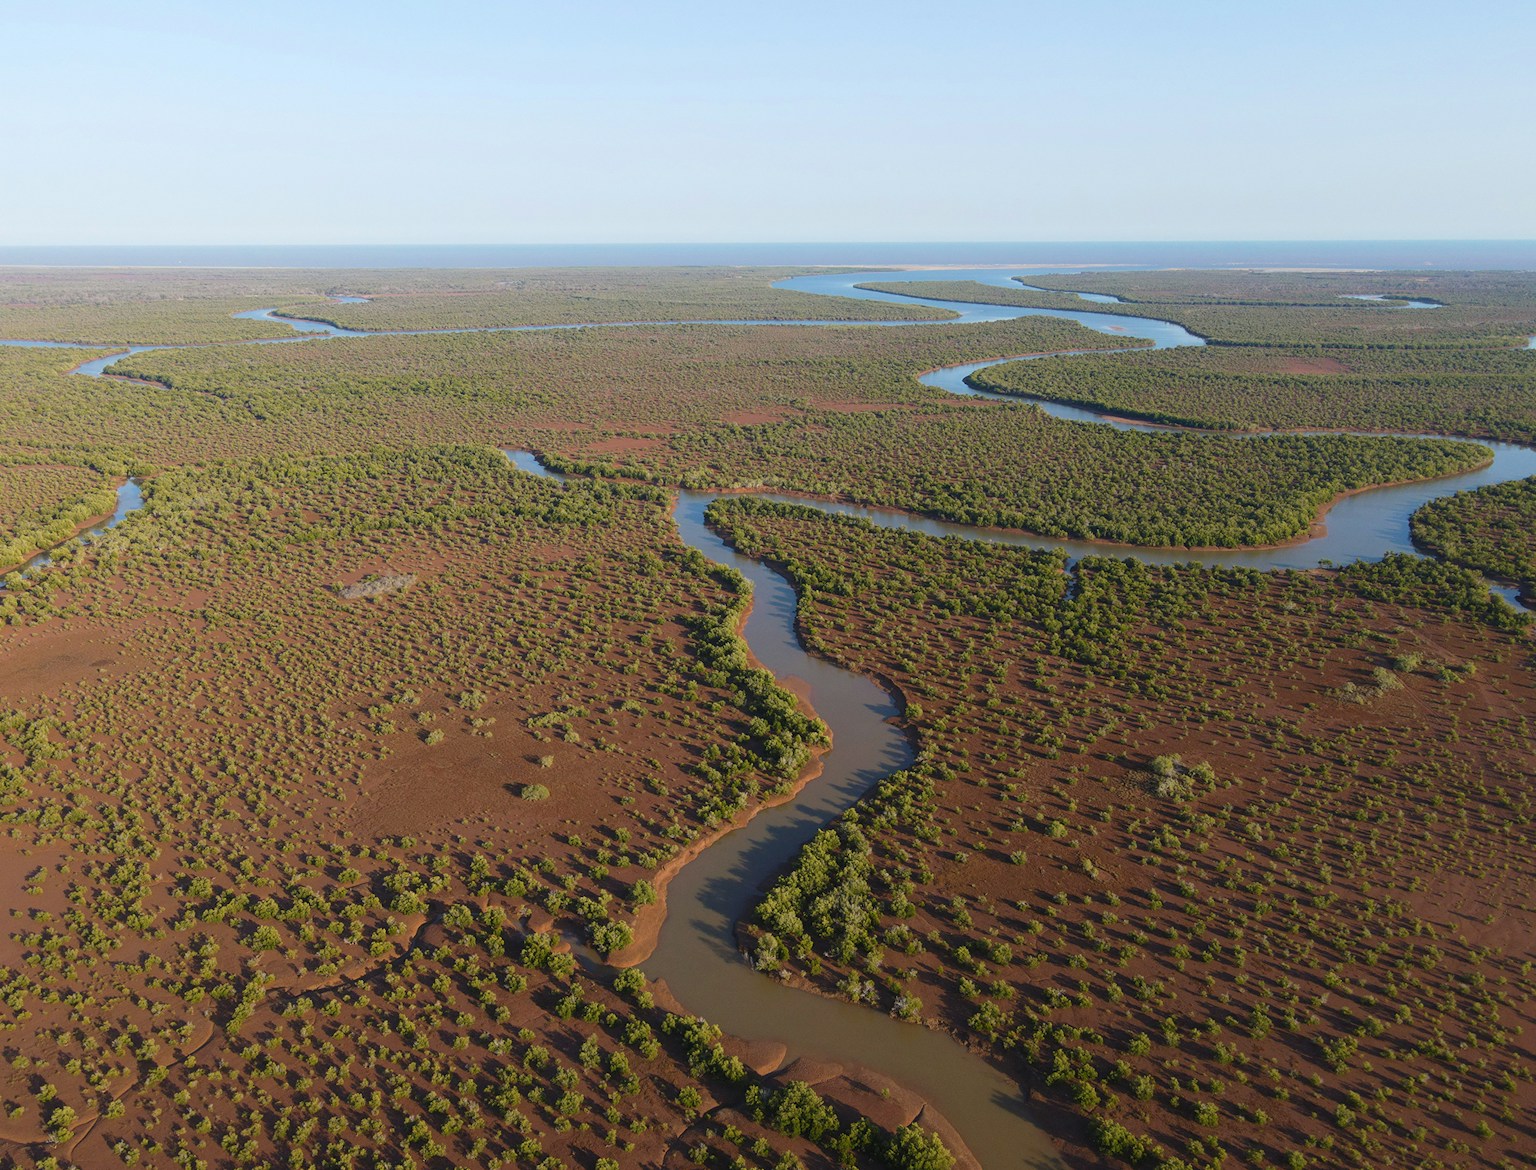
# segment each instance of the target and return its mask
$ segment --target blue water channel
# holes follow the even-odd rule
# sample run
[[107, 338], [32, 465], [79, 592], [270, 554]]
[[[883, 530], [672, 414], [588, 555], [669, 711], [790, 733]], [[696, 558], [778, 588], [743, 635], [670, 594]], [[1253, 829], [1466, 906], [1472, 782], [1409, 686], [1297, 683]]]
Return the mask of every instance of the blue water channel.
[[[673, 515], [683, 543], [742, 573], [753, 585], [753, 606], [742, 632], [755, 657], [783, 683], [804, 695], [831, 731], [832, 749], [821, 758], [821, 770], [788, 801], [761, 811], [742, 827], [721, 837], [665, 883], [667, 914], [654, 950], [642, 965], [686, 1006], [743, 1039], [782, 1042], [788, 1053], [876, 1070], [913, 1089], [950, 1121], [986, 1170], [1058, 1168], [1062, 1163], [1047, 1135], [1032, 1120], [1019, 1081], [939, 1032], [900, 1022], [869, 1008], [809, 994], [752, 970], [736, 949], [735, 924], [749, 916], [765, 885], [789, 864], [812, 836], [892, 772], [913, 763], [913, 744], [895, 724], [898, 700], [873, 682], [806, 653], [795, 632], [796, 595], [788, 581], [762, 563], [738, 554], [703, 522], [715, 493], [679, 491]], [[1409, 515], [1427, 500], [1474, 487], [1536, 475], [1536, 451], [1518, 445], [1484, 442], [1494, 457], [1483, 469], [1422, 483], [1376, 488], [1344, 499], [1326, 515], [1327, 533], [1273, 549], [1149, 549], [982, 530], [894, 511], [764, 494], [777, 499], [928, 535], [1063, 550], [1072, 558], [1093, 554], [1129, 555], [1157, 564], [1194, 562], [1268, 569], [1308, 568], [1413, 551], [1407, 528]], [[1158, 348], [1204, 343], [1175, 323], [1069, 307], [1076, 294], [1063, 294], [1062, 309], [983, 305], [878, 293], [855, 286], [869, 281], [975, 280], [998, 287], [1020, 288], [1014, 277], [1044, 274], [1043, 270], [950, 270], [816, 274], [781, 281], [779, 286], [813, 294], [926, 305], [952, 314], [951, 325], [1037, 316], [1063, 317], [1133, 344], [1147, 338]], [[1009, 357], [946, 368], [923, 376], [922, 383], [952, 394], [996, 398], [1022, 408], [1017, 397], [987, 394], [966, 384], [970, 375]], [[319, 322], [280, 317], [269, 309], [239, 314], [244, 318], [284, 321], [296, 331], [295, 339], [372, 336]], [[1110, 420], [1076, 408], [1038, 401], [1034, 406], [1073, 422], [1142, 432], [1155, 426]], [[122, 350], [77, 366], [80, 375], [101, 376]], [[507, 453], [526, 472], [550, 476], [533, 454]], [[138, 504], [137, 484], [124, 487], [116, 521]], [[722, 321], [718, 324], [848, 325], [847, 321], [781, 322]], [[880, 327], [923, 327], [923, 322], [880, 322]], [[498, 333], [584, 326], [523, 326]], [[476, 332], [466, 329], [404, 332]]]

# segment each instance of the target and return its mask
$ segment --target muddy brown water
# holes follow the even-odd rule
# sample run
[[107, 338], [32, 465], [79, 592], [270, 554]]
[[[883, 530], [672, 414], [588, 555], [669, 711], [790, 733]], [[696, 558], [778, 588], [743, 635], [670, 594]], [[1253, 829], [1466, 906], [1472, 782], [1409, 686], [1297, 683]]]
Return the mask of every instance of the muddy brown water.
[[[679, 1002], [738, 1037], [784, 1043], [791, 1054], [876, 1070], [918, 1093], [950, 1121], [986, 1170], [1045, 1170], [1063, 1165], [1051, 1141], [1032, 1119], [1020, 1083], [944, 1034], [896, 1020], [873, 1009], [796, 990], [753, 970], [736, 948], [735, 924], [749, 917], [761, 893], [811, 838], [888, 775], [914, 761], [912, 745], [895, 724], [896, 700], [874, 682], [806, 654], [795, 631], [796, 594], [788, 581], [762, 563], [738, 554], [703, 523], [713, 493], [680, 491], [674, 514], [681, 540], [718, 563], [731, 566], [753, 583], [754, 603], [743, 633], [755, 656], [782, 682], [796, 682], [831, 731], [833, 747], [822, 759], [822, 771], [789, 802], [763, 810], [742, 828], [727, 834], [681, 870], [669, 885], [666, 920], [645, 971], [666, 981]], [[1375, 489], [1342, 501], [1328, 515], [1328, 536], [1277, 549], [1195, 553], [1181, 549], [1133, 549], [978, 530], [887, 510], [793, 499], [788, 501], [926, 534], [1041, 548], [1062, 547], [1072, 558], [1093, 553], [1129, 555], [1157, 563], [1197, 561], [1277, 570], [1377, 558], [1389, 551], [1411, 551], [1407, 519], [1424, 501], [1464, 489], [1536, 474], [1536, 451], [1515, 445], [1485, 443], [1495, 458], [1486, 469], [1425, 483]], [[838, 273], [792, 278], [781, 286], [810, 293], [878, 300], [913, 300], [957, 313], [951, 324], [1035, 315], [1061, 316], [1127, 339], [1150, 338], [1157, 348], [1202, 343], [1174, 323], [1096, 312], [1032, 309], [896, 297], [855, 288], [859, 282], [891, 278], [891, 273]], [[991, 361], [932, 372], [924, 383], [956, 394], [978, 394], [964, 379]], [[903, 274], [903, 279], [974, 279], [1015, 288], [1007, 273], [951, 271]], [[303, 340], [362, 335], [317, 322], [288, 320]], [[1076, 408], [1036, 403], [1057, 416], [1102, 425], [1109, 420]], [[507, 452], [518, 468], [552, 476], [529, 452]], [[99, 377], [122, 352], [83, 363], [75, 372]], [[134, 484], [112, 522], [142, 503]], [[786, 327], [848, 322], [771, 322]], [[921, 327], [923, 323], [883, 322], [879, 327]], [[271, 309], [239, 315], [272, 320]], [[1110, 423], [1127, 430], [1157, 429], [1139, 424]]]

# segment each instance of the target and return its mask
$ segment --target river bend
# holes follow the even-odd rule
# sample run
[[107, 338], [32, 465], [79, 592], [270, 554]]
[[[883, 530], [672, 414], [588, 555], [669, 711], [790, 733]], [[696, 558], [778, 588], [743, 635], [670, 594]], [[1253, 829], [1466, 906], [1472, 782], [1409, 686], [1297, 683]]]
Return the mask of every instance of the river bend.
[[[802, 691], [832, 732], [833, 748], [822, 757], [822, 771], [789, 802], [761, 811], [744, 827], [723, 837], [674, 876], [667, 893], [668, 913], [646, 970], [667, 983], [680, 1002], [738, 1037], [784, 1042], [791, 1053], [870, 1067], [917, 1091], [953, 1124], [986, 1170], [1046, 1170], [1062, 1165], [1050, 1139], [1031, 1121], [1019, 1084], [944, 1034], [897, 1021], [870, 1009], [791, 989], [752, 970], [735, 947], [735, 924], [750, 915], [765, 885], [786, 867], [810, 838], [887, 775], [913, 762], [913, 745], [895, 723], [897, 702], [876, 683], [806, 654], [795, 631], [796, 595], [788, 581], [759, 561], [740, 555], [704, 523], [704, 512], [716, 493], [679, 491], [674, 516], [682, 543], [741, 573], [753, 584], [754, 602], [742, 632], [753, 653], [776, 677]], [[1413, 552], [1407, 519], [1423, 502], [1461, 490], [1536, 475], [1536, 450], [1514, 444], [1486, 443], [1495, 458], [1483, 469], [1426, 482], [1368, 490], [1340, 501], [1327, 515], [1327, 534], [1277, 548], [1200, 551], [1127, 547], [980, 530], [894, 511], [762, 494], [831, 513], [860, 516], [884, 527], [1036, 548], [1062, 548], [1071, 559], [1090, 554], [1129, 555], [1156, 564], [1192, 562], [1282, 570], [1381, 558], [1387, 551]], [[779, 286], [813, 294], [922, 304], [958, 314], [947, 325], [1039, 315], [1068, 318], [1100, 332], [1163, 348], [1204, 343], [1175, 323], [1095, 311], [974, 304], [878, 293], [856, 285], [891, 276], [888, 272], [801, 275]], [[940, 369], [920, 379], [937, 390], [1016, 403], [1027, 400], [975, 390], [966, 378], [1009, 357]], [[1017, 289], [1013, 275], [1043, 274], [1043, 270], [946, 270], [906, 272], [906, 280], [972, 280]], [[281, 316], [266, 308], [238, 315], [289, 323], [297, 335], [277, 342], [374, 335]], [[1154, 425], [1108, 420], [1092, 412], [1046, 402], [1033, 403], [1052, 415], [1089, 424], [1155, 431]], [[78, 374], [100, 377], [124, 352], [120, 351], [76, 366]], [[552, 476], [529, 451], [508, 453], [518, 468]], [[581, 327], [570, 325], [400, 332], [511, 332]], [[113, 524], [141, 501], [135, 484], [122, 492]], [[766, 322], [723, 320], [697, 324], [849, 325], [848, 321]], [[926, 322], [879, 322], [880, 327], [921, 327]], [[683, 322], [624, 322], [606, 328]], [[131, 346], [128, 354], [157, 347]]]

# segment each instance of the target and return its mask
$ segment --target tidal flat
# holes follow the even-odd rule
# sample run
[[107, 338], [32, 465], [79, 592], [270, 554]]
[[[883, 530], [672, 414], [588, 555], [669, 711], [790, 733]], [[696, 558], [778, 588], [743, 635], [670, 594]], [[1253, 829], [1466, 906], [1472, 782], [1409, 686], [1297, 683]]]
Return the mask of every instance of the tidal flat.
[[[0, 345], [0, 546], [49, 563], [7, 575], [0, 597], [0, 891], [5, 891], [0, 1139], [17, 1165], [620, 1166], [1134, 1166], [1495, 1164], [1532, 1148], [1529, 791], [1536, 765], [1530, 625], [1479, 575], [1528, 582], [1529, 403], [1536, 281], [1525, 273], [955, 272], [718, 268], [681, 270], [7, 270], [0, 274], [0, 333], [60, 345]], [[1385, 501], [1393, 531], [1317, 541], [1320, 514], [1341, 495]], [[128, 480], [137, 494], [108, 530], [74, 541]], [[566, 482], [526, 474], [502, 451], [531, 450]]]

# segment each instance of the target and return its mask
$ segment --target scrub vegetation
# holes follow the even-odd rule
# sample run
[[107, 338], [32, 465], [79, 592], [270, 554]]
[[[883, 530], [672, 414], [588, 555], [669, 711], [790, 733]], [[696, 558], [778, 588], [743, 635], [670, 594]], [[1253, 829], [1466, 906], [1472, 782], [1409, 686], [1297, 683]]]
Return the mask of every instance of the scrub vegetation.
[[[748, 598], [741, 579], [677, 545], [654, 488], [557, 486], [513, 470], [499, 451], [425, 448], [338, 458], [278, 458], [160, 474], [135, 520], [33, 577], [12, 576], [0, 601], [3, 809], [10, 922], [4, 936], [3, 1141], [79, 1164], [584, 1166], [658, 1160], [674, 1147], [753, 1167], [791, 1167], [797, 1158], [904, 1167], [907, 1147], [936, 1148], [928, 1131], [884, 1132], [806, 1085], [757, 1077], [706, 1023], [659, 1006], [637, 971], [612, 985], [579, 973], [563, 935], [605, 954], [624, 948], [661, 865], [799, 776], [823, 732], [765, 672], [751, 668], [734, 628]], [[347, 600], [345, 585], [389, 572], [400, 588]], [[701, 1126], [716, 1103], [735, 1112]]]
[[90, 521], [113, 512], [117, 498], [108, 471], [85, 465], [44, 464], [20, 462], [0, 462], [0, 570], [19, 564], [40, 551], [61, 543]]
[[1381, 297], [1388, 308], [1412, 302], [1435, 305], [1439, 308], [1524, 311], [1534, 306], [1530, 272], [1481, 271], [1475, 272], [1236, 270], [1224, 271], [1171, 270], [1154, 272], [1088, 272], [1023, 278], [1021, 283], [1044, 289], [1116, 296], [1127, 302], [1149, 304], [1235, 304], [1278, 307], [1328, 307], [1360, 297]]
[[[8, 269], [0, 275], [0, 334], [96, 344], [0, 350], [0, 570], [111, 510], [115, 485], [139, 477], [146, 506], [90, 545], [64, 544], [45, 571], [5, 573], [0, 618], [0, 1161], [21, 1166], [481, 1167], [946, 1170], [966, 1158], [912, 1094], [859, 1070], [837, 1074], [722, 1035], [631, 966], [659, 929], [669, 876], [696, 850], [809, 777], [827, 736], [813, 712], [753, 661], [737, 631], [752, 599], [746, 581], [680, 544], [670, 487], [774, 488], [1040, 532], [1155, 544], [1254, 545], [1297, 536], [1340, 491], [1481, 464], [1477, 443], [1351, 437], [1128, 434], [1049, 418], [1030, 405], [955, 399], [916, 380], [939, 365], [1126, 345], [1126, 339], [1045, 317], [967, 326], [667, 326], [212, 345], [290, 331], [228, 314], [264, 305], [370, 330], [692, 317], [922, 319], [931, 311], [772, 290], [792, 270], [166, 271]], [[714, 526], [794, 578], [807, 647], [897, 689], [920, 757], [816, 838], [741, 932], [761, 972], [959, 1036], [1030, 1086], [1072, 1166], [1200, 1167], [1518, 1164], [1532, 1147], [1532, 645], [1527, 627], [1470, 569], [1530, 582], [1530, 483], [1439, 501], [1416, 518], [1415, 539], [1441, 555], [1311, 574], [1167, 569], [917, 537], [741, 497], [714, 504]], [[1531, 438], [1528, 359], [1512, 349], [1532, 308], [1528, 277], [1217, 273], [1084, 276], [1082, 280], [1242, 345], [1052, 358], [986, 371], [1013, 392], [1228, 428], [1383, 427]], [[497, 448], [518, 446], [585, 477], [565, 487], [517, 472]], [[68, 373], [116, 345], [197, 344], [124, 356], [105, 380]], [[1342, 300], [1357, 292], [1438, 300], [1432, 311]]]
[[928, 368], [1015, 354], [1118, 344], [1069, 322], [1041, 319], [976, 326], [926, 325], [905, 330], [860, 326], [792, 329], [778, 326], [701, 326], [347, 338], [292, 345], [152, 351], [125, 357], [111, 367], [113, 373], [160, 382], [177, 391], [174, 401], [224, 408], [223, 424], [283, 426], [293, 419], [323, 420], [342, 443], [349, 435], [432, 434], [505, 440], [539, 427], [611, 437], [640, 437], [723, 422], [747, 428], [806, 409], [948, 401], [948, 396], [919, 384], [915, 377]]
[[[1028, 284], [1053, 291], [1014, 290], [972, 282], [870, 282], [860, 287], [954, 301], [1122, 314], [1172, 320], [1216, 345], [1304, 345], [1328, 348], [1522, 346], [1536, 330], [1536, 286], [1528, 274], [1449, 274], [1445, 277], [1373, 273], [1308, 274], [1314, 279], [1298, 284], [1296, 273], [1104, 273], [1027, 279]], [[1415, 296], [1444, 303], [1432, 310], [1403, 309], [1400, 302], [1351, 299], [1357, 295], [1405, 296], [1410, 288]], [[1122, 296], [1119, 304], [1088, 303], [1072, 294], [1079, 291]]]
[[973, 525], [1021, 529], [1044, 536], [1085, 538], [1146, 545], [1234, 547], [1280, 543], [1309, 531], [1322, 508], [1341, 493], [1369, 485], [1436, 476], [1477, 466], [1490, 458], [1486, 448], [1457, 442], [1358, 438], [1337, 435], [1285, 436], [1248, 440], [1181, 434], [1142, 434], [1056, 419], [1028, 406], [949, 405], [891, 412], [822, 413], [757, 428], [711, 428], [679, 434], [640, 454], [598, 459], [555, 458], [555, 466], [588, 474], [640, 477], [697, 488], [762, 486], [908, 510]]
[[833, 269], [737, 267], [528, 269], [482, 273], [348, 274], [348, 288], [369, 298], [365, 303], [283, 303], [282, 312], [328, 321], [341, 327], [366, 331], [701, 319], [832, 320], [914, 321], [947, 319], [954, 313], [920, 306], [820, 296], [772, 287], [772, 282], [811, 272], [837, 272]]
[[1313, 347], [1205, 347], [1110, 355], [1082, 355], [1049, 362], [1015, 362], [980, 370], [969, 379], [977, 388], [1058, 402], [1145, 421], [1213, 429], [1260, 430], [1312, 427], [1452, 434], [1528, 443], [1536, 441], [1536, 350], [1506, 348], [1325, 350]]
[[[771, 282], [814, 270], [745, 267], [684, 269], [344, 270], [188, 270], [9, 268], [0, 271], [0, 337], [93, 344], [193, 344], [295, 336], [292, 327], [280, 321], [231, 319], [234, 313], [274, 306], [287, 315], [320, 319], [360, 330], [453, 328], [708, 318], [816, 319], [914, 321], [940, 319], [953, 314], [914, 306], [818, 296], [772, 288]], [[337, 304], [340, 295], [368, 297], [362, 304]]]
[[810, 649], [895, 686], [919, 745], [919, 760], [822, 833], [766, 897], [743, 944], [763, 971], [954, 1033], [1029, 1081], [1064, 1141], [1140, 1166], [1270, 1166], [1514, 1164], [1530, 1149], [1536, 997], [1527, 941], [1535, 922], [1529, 861], [1532, 688], [1526, 624], [1464, 571], [1405, 556], [1328, 575], [1148, 568], [1134, 562], [1092, 558], [1064, 577], [1059, 556], [898, 533], [793, 507], [735, 500], [713, 504], [710, 519], [739, 549], [782, 566], [800, 590], [799, 627]]
[[1439, 475], [1486, 461], [1486, 451], [1466, 444], [1324, 436], [1239, 440], [1177, 435], [1134, 435], [1052, 419], [1033, 409], [957, 400], [914, 380], [923, 369], [1007, 352], [1047, 352], [1119, 343], [1070, 323], [1040, 318], [986, 325], [905, 330], [690, 327], [653, 331], [601, 331], [326, 341], [309, 345], [142, 353], [118, 362], [113, 371], [166, 384], [210, 416], [204, 442], [227, 448], [240, 432], [278, 435], [284, 443], [385, 441], [388, 435], [463, 440], [490, 432], [506, 445], [534, 445], [558, 468], [698, 488], [772, 487], [908, 509], [958, 521], [1144, 544], [1232, 546], [1281, 542], [1308, 530], [1321, 507], [1340, 493], [1366, 485]]
[[1410, 521], [1416, 545], [1453, 563], [1475, 569], [1491, 577], [1520, 586], [1525, 602], [1536, 605], [1536, 478], [1486, 487], [1433, 501], [1420, 508]]

